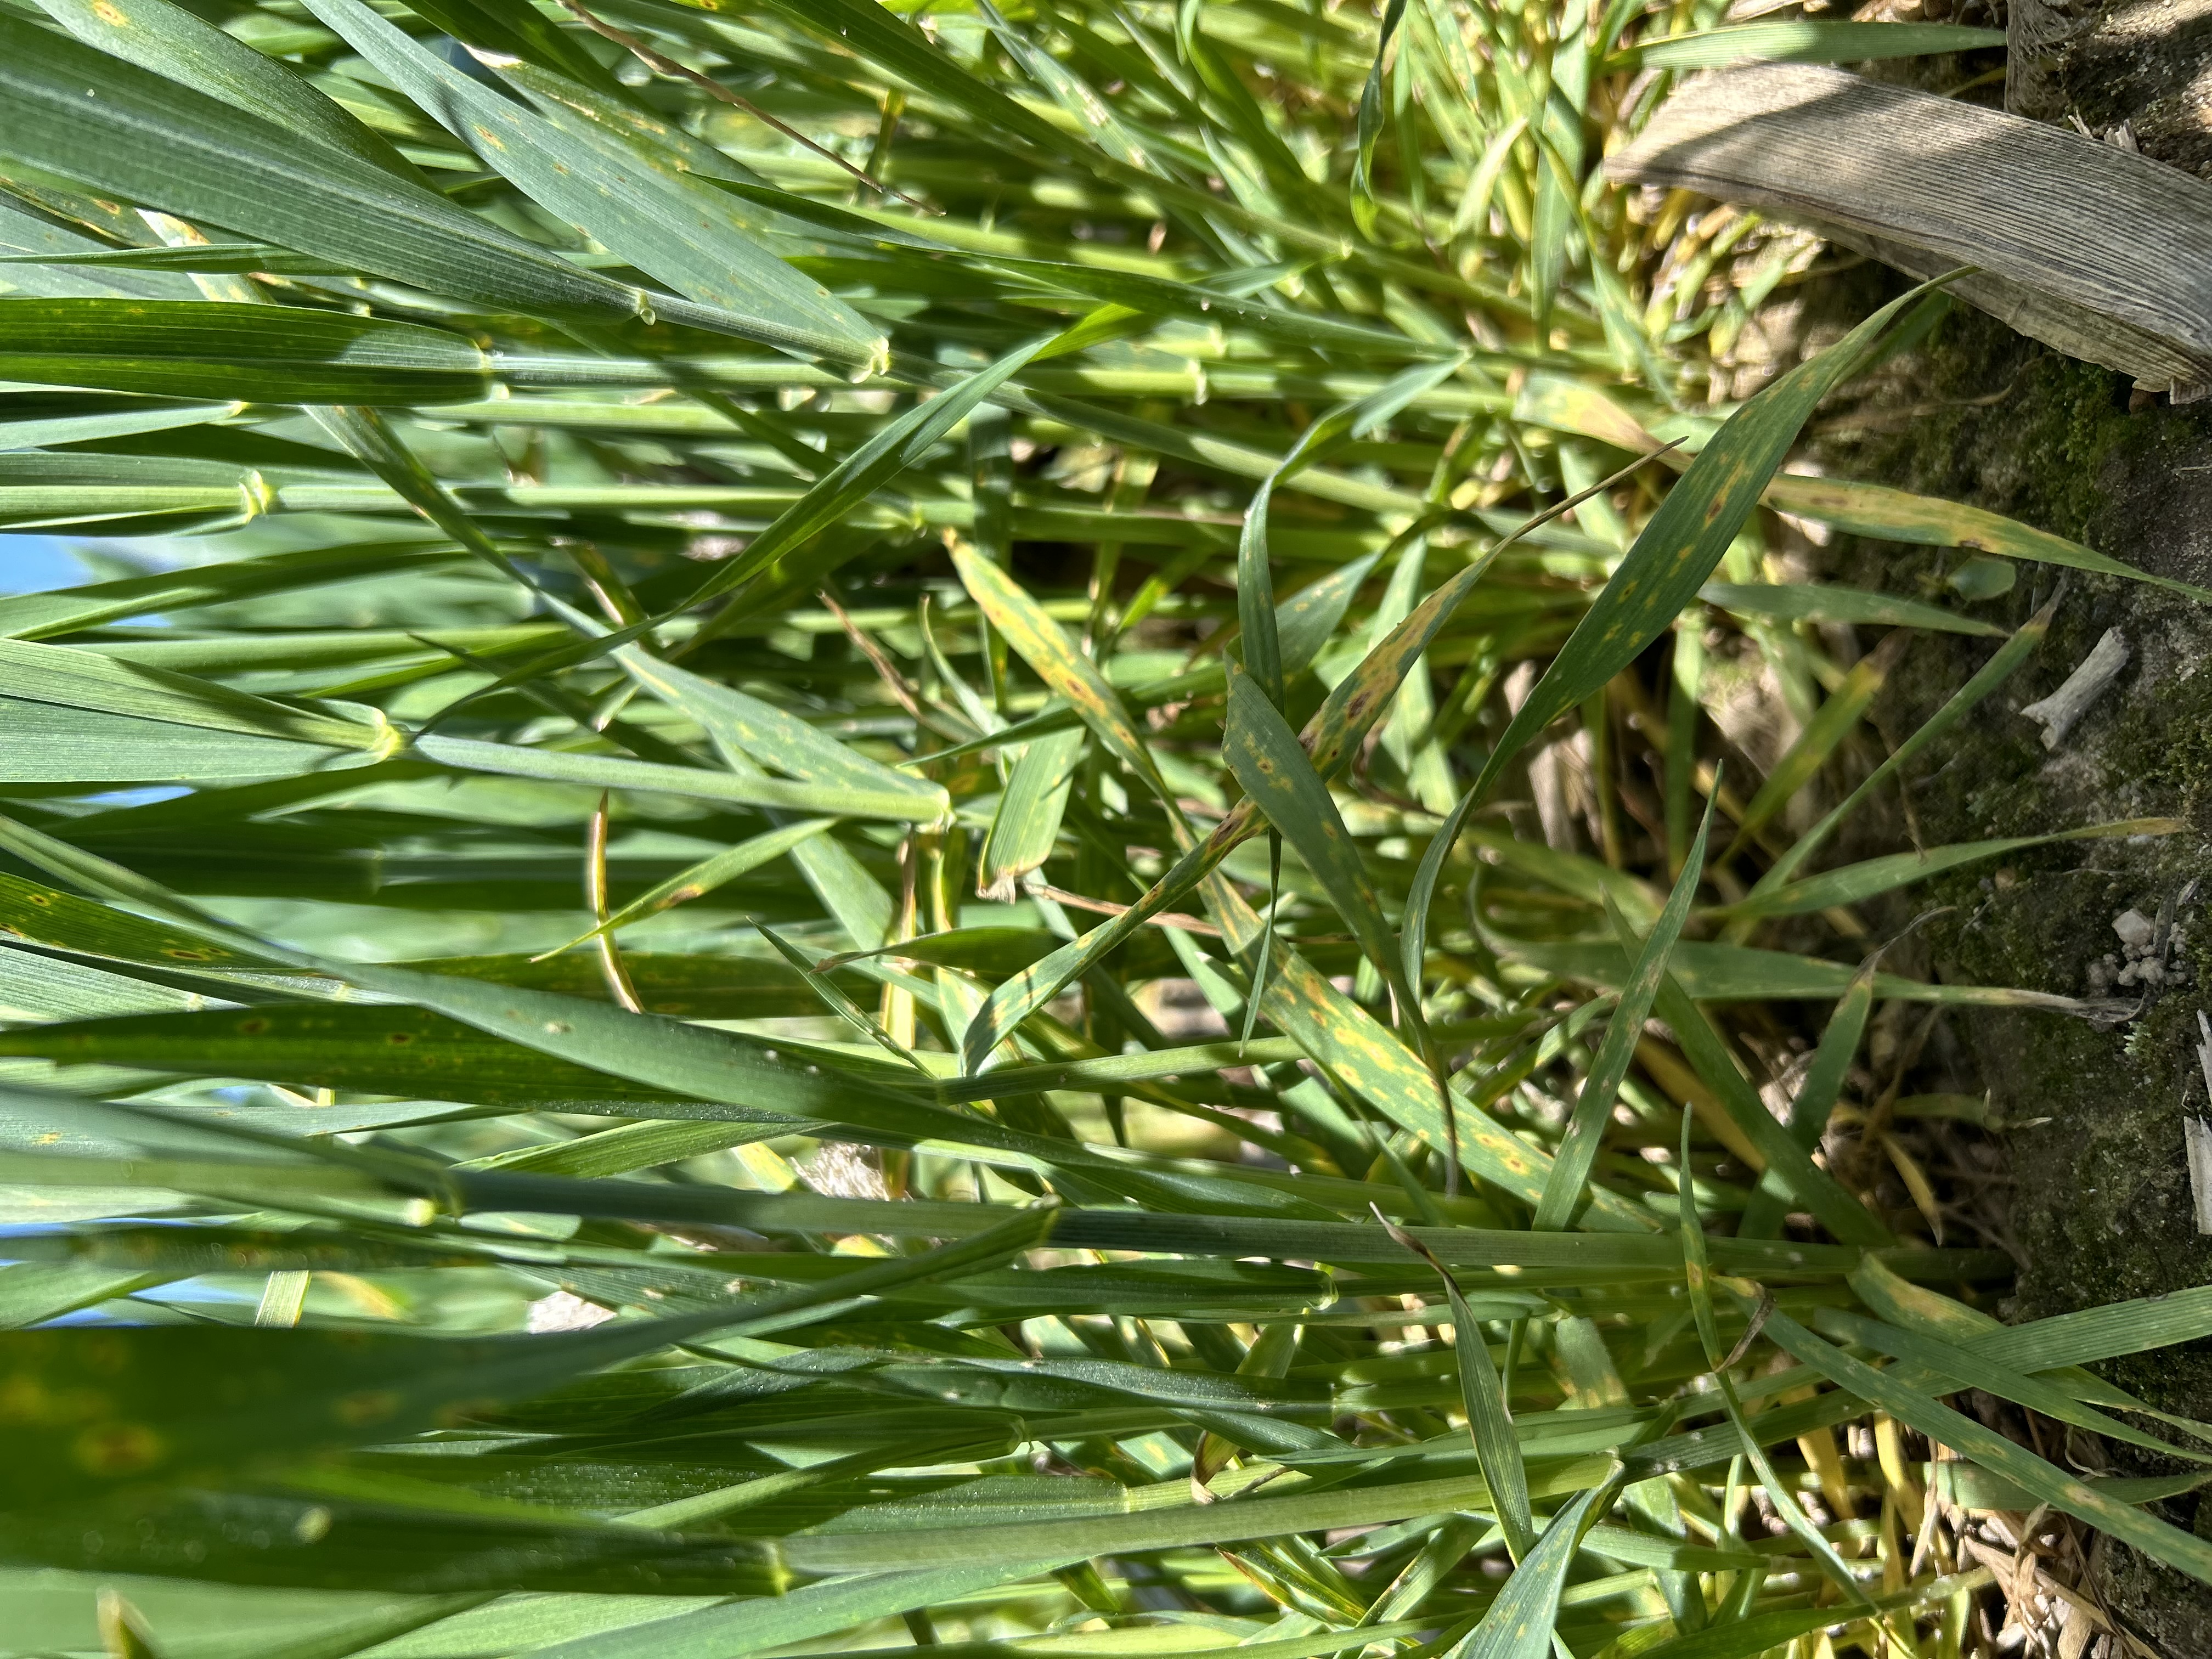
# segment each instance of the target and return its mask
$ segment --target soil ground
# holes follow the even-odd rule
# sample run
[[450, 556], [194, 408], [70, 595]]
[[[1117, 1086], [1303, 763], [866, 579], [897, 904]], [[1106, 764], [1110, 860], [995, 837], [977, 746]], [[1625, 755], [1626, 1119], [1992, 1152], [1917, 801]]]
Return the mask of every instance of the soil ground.
[[[2022, 1264], [2009, 1318], [2028, 1319], [2212, 1282], [2212, 1240], [2197, 1233], [2184, 1149], [2184, 1115], [2212, 1114], [2197, 1054], [2199, 1008], [2212, 1009], [2212, 609], [2133, 582], [2022, 566], [2013, 590], [1978, 610], [2016, 627], [2063, 581], [2066, 597], [2038, 657], [1968, 720], [1860, 833], [1897, 846], [2028, 836], [2115, 819], [2163, 816], [2184, 820], [2183, 832], [2158, 839], [2100, 841], [2033, 850], [1920, 887], [1885, 921], [1893, 930], [1929, 907], [1948, 906], [1917, 935], [1920, 963], [1939, 977], [2081, 995], [2101, 990], [2124, 960], [2114, 920], [2130, 910], [2175, 923], [2157, 985], [2113, 988], [2141, 1000], [2133, 1018], [2106, 1029], [2050, 1014], [1986, 1013], [1946, 1021], [1927, 1059], [1947, 1075], [1917, 1085], [1989, 1089], [2011, 1179], [2008, 1200], [1987, 1221]], [[2122, 377], [2067, 359], [1962, 309], [1925, 344], [1863, 386], [1856, 407], [1828, 410], [1819, 452], [1832, 471], [1972, 501], [2077, 539], [2145, 570], [2212, 586], [2212, 401], [2178, 409], [2135, 398]], [[2157, 1651], [2176, 1659], [2212, 1654], [2212, 1591], [2107, 1540], [2094, 1556], [2095, 1594]], [[1932, 635], [1917, 642], [1876, 707], [1876, 723], [1893, 744], [1917, 727], [1989, 654], [1978, 641]], [[2021, 708], [2056, 688], [2110, 628], [2127, 639], [2130, 663], [2054, 752]], [[2101, 1367], [2161, 1410], [2212, 1419], [2212, 1341]], [[1828, 550], [1836, 580], [1902, 592], [1942, 592], [1966, 555], [1844, 541]], [[1971, 1146], [1954, 1162], [1951, 1198], [1988, 1216], [1990, 1154]], [[2185, 1497], [2159, 1506], [2168, 1519], [2212, 1537], [2212, 1498]], [[2172, 1473], [2141, 1461], [2117, 1464], [2124, 1473]]]

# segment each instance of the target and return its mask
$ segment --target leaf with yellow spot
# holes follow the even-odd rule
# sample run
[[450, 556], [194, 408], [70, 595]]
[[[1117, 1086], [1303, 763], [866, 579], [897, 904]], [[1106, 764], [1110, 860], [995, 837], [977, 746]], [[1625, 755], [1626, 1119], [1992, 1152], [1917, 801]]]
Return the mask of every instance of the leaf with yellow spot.
[[1071, 706], [1109, 754], [1135, 774], [1168, 808], [1171, 824], [1180, 829], [1182, 818], [1152, 755], [1118, 695], [1096, 665], [1078, 650], [1061, 628], [1010, 574], [964, 543], [952, 546], [952, 561], [963, 583], [991, 623], [1054, 693]]
[[1316, 773], [1326, 781], [1347, 763], [1361, 736], [1391, 705], [1411, 668], [1486, 574], [1497, 555], [1511, 538], [1508, 537], [1439, 586], [1381, 641], [1334, 689], [1300, 734]]
[[1455, 1659], [1544, 1659], [1552, 1652], [1553, 1633], [1565, 1575], [1575, 1557], [1584, 1530], [1609, 1505], [1618, 1486], [1615, 1482], [1581, 1494], [1553, 1516], [1474, 1631], [1455, 1651]]
[[[1964, 548], [2005, 557], [2121, 577], [2166, 589], [2203, 601], [2212, 600], [2212, 590], [2137, 568], [2072, 540], [1981, 507], [1863, 481], [1780, 472], [1769, 480], [1760, 497], [1764, 505], [1853, 534], [1918, 545]], [[1518, 422], [1591, 438], [1630, 453], [1653, 453], [1661, 441], [1619, 402], [1595, 386], [1549, 373], [1531, 374], [1514, 401], [1513, 417]], [[1704, 440], [1694, 431], [1687, 436], [1688, 447], [1694, 453]], [[1822, 590], [1805, 590], [1816, 601]]]
[[279, 968], [275, 960], [258, 957], [156, 921], [21, 877], [0, 873], [0, 932], [37, 943], [98, 957], [198, 970]]
[[428, 186], [422, 174], [382, 137], [291, 67], [167, 0], [42, 0], [42, 9], [70, 32], [90, 46], [185, 85], [191, 86], [286, 130], [350, 154], [416, 185]]
[[1744, 525], [1816, 406], [1851, 374], [1900, 313], [1930, 293], [1929, 283], [1885, 306], [1826, 352], [1790, 371], [1737, 410], [1705, 447], [1645, 526], [1621, 565], [1513, 718], [1477, 780], [1476, 794], [1485, 797], [1505, 768], [1553, 719], [1604, 685], [1663, 632], [1703, 586]]
[[[976, 1070], [1009, 1032], [1153, 917], [1190, 892], [1240, 843], [1261, 832], [1255, 809], [1248, 799], [1234, 807], [1204, 841], [1184, 850], [1173, 866], [1128, 909], [997, 987], [969, 1025], [961, 1044], [967, 1068]], [[1298, 736], [1316, 775], [1325, 780], [1348, 762], [1363, 734], [1389, 709], [1407, 671], [1489, 569], [1498, 553], [1521, 532], [1516, 531], [1438, 587], [1334, 688]], [[1010, 580], [972, 556], [960, 566], [964, 578], [973, 569], [988, 591]], [[1036, 629], [1042, 645], [1050, 641]]]
[[2138, 568], [2078, 543], [1985, 509], [1869, 483], [1787, 474], [1774, 478], [1765, 497], [1768, 505], [1856, 534], [1921, 545], [1960, 547], [2005, 557], [2116, 576], [2166, 589], [2203, 602], [2212, 601], [2212, 590]]
[[[1449, 1140], [1433, 1076], [1404, 1042], [1334, 984], [1289, 943], [1276, 937], [1262, 994], [1261, 1013], [1301, 1046], [1314, 1061], [1381, 1111], [1390, 1121], [1443, 1149]], [[1455, 1113], [1460, 1158], [1465, 1170], [1525, 1203], [1534, 1205], [1544, 1192], [1552, 1164], [1550, 1156], [1477, 1109]], [[1242, 956], [1259, 943], [1263, 931], [1260, 919], [1229, 884], [1217, 878], [1206, 884], [1207, 904], [1232, 951]], [[1620, 1195], [1602, 1188], [1595, 1191], [1583, 1222], [1592, 1231], [1646, 1232], [1656, 1224], [1649, 1212]]]

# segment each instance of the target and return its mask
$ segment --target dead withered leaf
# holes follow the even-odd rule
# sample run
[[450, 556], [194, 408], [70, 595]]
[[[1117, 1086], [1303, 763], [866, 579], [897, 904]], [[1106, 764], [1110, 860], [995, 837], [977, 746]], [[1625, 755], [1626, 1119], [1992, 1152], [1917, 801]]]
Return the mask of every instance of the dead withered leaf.
[[1917, 276], [1974, 266], [1951, 290], [2023, 332], [2068, 353], [2133, 375], [2140, 386], [2182, 403], [2212, 392], [2212, 186], [2155, 161], [2067, 130], [1817, 65], [1776, 64], [1716, 72], [1686, 83], [1636, 140], [1606, 163], [1613, 178], [1682, 188], [1796, 221]]

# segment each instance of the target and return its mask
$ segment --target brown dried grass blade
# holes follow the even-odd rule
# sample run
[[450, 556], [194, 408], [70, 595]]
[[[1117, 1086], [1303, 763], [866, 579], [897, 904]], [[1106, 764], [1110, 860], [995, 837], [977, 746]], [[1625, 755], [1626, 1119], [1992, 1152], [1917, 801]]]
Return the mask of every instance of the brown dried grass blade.
[[2059, 128], [1816, 65], [1776, 64], [1717, 73], [1686, 83], [1635, 141], [1606, 164], [1614, 178], [1686, 189], [1804, 223], [1838, 241], [1921, 277], [1972, 264], [1978, 273], [1954, 283], [1952, 290], [2022, 331], [2069, 354], [2124, 372], [2180, 402], [2212, 393], [2212, 188], [2178, 170]]

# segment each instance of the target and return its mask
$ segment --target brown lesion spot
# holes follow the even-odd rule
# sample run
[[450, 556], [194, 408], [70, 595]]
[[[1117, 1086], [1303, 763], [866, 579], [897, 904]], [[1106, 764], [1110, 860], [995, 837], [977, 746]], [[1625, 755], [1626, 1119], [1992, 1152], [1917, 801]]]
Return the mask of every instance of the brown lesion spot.
[[349, 1426], [361, 1426], [386, 1420], [397, 1414], [403, 1401], [398, 1391], [383, 1389], [362, 1391], [342, 1396], [332, 1404], [332, 1415], [339, 1422]]
[[103, 1478], [117, 1478], [143, 1473], [159, 1465], [169, 1450], [165, 1437], [148, 1425], [127, 1422], [106, 1422], [87, 1428], [77, 1437], [73, 1448], [76, 1462], [88, 1474]]

